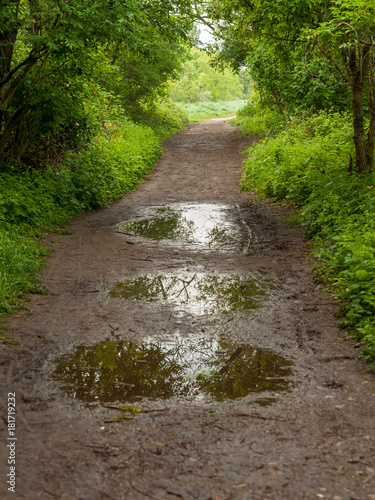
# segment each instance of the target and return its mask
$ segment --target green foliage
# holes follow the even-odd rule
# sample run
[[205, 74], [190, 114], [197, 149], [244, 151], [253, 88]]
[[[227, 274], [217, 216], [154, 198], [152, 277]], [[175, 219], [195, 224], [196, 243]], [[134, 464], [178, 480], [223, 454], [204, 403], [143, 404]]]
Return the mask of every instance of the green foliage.
[[121, 124], [115, 124], [111, 122], [105, 124], [105, 130], [92, 141], [90, 147], [67, 160], [71, 165], [73, 185], [76, 191], [76, 197], [83, 209], [103, 207], [118, 198], [124, 193], [134, 188], [142, 177], [149, 173], [160, 151], [160, 144], [157, 137], [151, 129], [131, 122], [125, 122]]
[[10, 313], [22, 305], [20, 300], [27, 292], [43, 292], [36, 282], [44, 262], [43, 258], [48, 254], [47, 250], [39, 245], [35, 238], [42, 231], [57, 231], [75, 215], [84, 210], [105, 206], [135, 187], [150, 171], [161, 151], [161, 143], [166, 136], [184, 127], [186, 121], [180, 111], [168, 103], [159, 103], [158, 107], [152, 110], [157, 114], [152, 122], [153, 113], [149, 113], [150, 122], [155, 125], [156, 133], [151, 127], [128, 121], [117, 121], [116, 117], [120, 110], [114, 106], [106, 111], [101, 102], [97, 107], [93, 106], [90, 111], [91, 120], [99, 125], [98, 113], [105, 113], [102, 127], [92, 139], [87, 147], [76, 152], [70, 151], [63, 162], [51, 167], [36, 170], [18, 161], [8, 160], [6, 171], [0, 173], [0, 313]]
[[5, 230], [1, 227], [0, 232], [0, 313], [6, 313], [13, 312], [15, 308], [21, 307], [20, 299], [26, 293], [37, 293], [42, 291], [40, 287], [34, 282], [43, 265], [43, 261], [39, 258], [46, 255], [47, 251], [39, 246], [34, 240], [18, 234], [13, 230]]
[[336, 230], [329, 240], [329, 245], [325, 245], [320, 249], [319, 256], [327, 265], [320, 273], [326, 275], [336, 287], [336, 296], [343, 300], [342, 313], [343, 313], [342, 326], [346, 328], [355, 327], [362, 341], [368, 345], [363, 354], [369, 359], [375, 360], [375, 235], [374, 212], [375, 201], [374, 188], [365, 184], [357, 187], [355, 198], [357, 202], [356, 211], [349, 213], [345, 221], [340, 221]]
[[347, 109], [350, 97], [347, 86], [342, 82], [337, 82], [337, 76], [333, 74], [326, 61], [318, 57], [305, 57], [305, 49], [300, 45], [291, 50], [285, 45], [277, 50], [268, 43], [259, 42], [248, 55], [246, 61], [249, 72], [254, 83], [254, 87], [264, 99], [272, 99], [273, 104], [283, 112], [295, 113], [299, 111], [303, 113], [307, 110], [315, 112], [322, 109], [330, 109], [336, 111], [343, 111]]
[[356, 152], [355, 158], [356, 172], [361, 175], [374, 170], [375, 102], [375, 47], [374, 43], [375, 23], [373, 4], [359, 0], [339, 0], [332, 2], [317, 0], [294, 0], [290, 2], [279, 0], [258, 0], [251, 2], [224, 0], [220, 2], [212, 0], [204, 4], [210, 18], [218, 23], [216, 47], [218, 63], [230, 63], [234, 69], [246, 65], [249, 69], [255, 88], [261, 96], [271, 100], [283, 113], [314, 112], [321, 110], [351, 111], [352, 116], [353, 136]]
[[75, 139], [82, 139], [80, 132], [76, 134], [76, 122], [89, 134], [93, 134], [86, 113], [87, 90], [90, 83], [94, 91], [99, 87], [119, 97], [129, 113], [138, 106], [139, 101], [149, 102], [166, 93], [167, 80], [177, 76], [184, 59], [192, 23], [190, 16], [190, 1], [183, 0], [173, 3], [156, 0], [114, 0], [109, 3], [103, 0], [77, 0], [73, 3], [68, 0], [56, 2], [49, 0], [10, 0], [0, 9], [0, 159], [4, 155], [27, 162], [34, 161], [34, 166], [45, 163], [47, 157], [68, 147], [76, 147]]
[[[331, 115], [320, 113], [309, 118], [292, 121], [287, 129], [272, 139], [266, 139], [248, 150], [249, 158], [245, 165], [242, 183], [244, 190], [250, 186], [255, 187], [276, 200], [287, 200], [297, 204], [305, 203], [315, 188], [321, 189], [339, 174], [343, 176], [348, 163], [348, 154], [351, 150], [350, 143], [350, 126], [346, 117], [338, 113]], [[261, 164], [263, 169], [258, 169]]]
[[185, 103], [179, 103], [179, 107], [186, 112], [190, 123], [198, 122], [210, 118], [231, 116], [235, 115], [240, 108], [246, 103], [242, 100], [238, 100], [236, 101], [210, 102]]
[[272, 105], [267, 107], [255, 104], [258, 100], [258, 96], [256, 94], [245, 106], [238, 111], [235, 121], [234, 121], [238, 127], [248, 135], [253, 135], [257, 134], [264, 135], [270, 135], [272, 136], [284, 129], [287, 123], [287, 119], [286, 115], [281, 113], [277, 107]]
[[[169, 40], [161, 33], [150, 32], [145, 34], [146, 40], [141, 50], [136, 52], [129, 51], [125, 44], [121, 46], [117, 45], [110, 48], [106, 47], [102, 51], [95, 71], [97, 75], [95, 79], [102, 82], [106, 88], [121, 97], [122, 104], [126, 111], [135, 119], [144, 106], [149, 106], [157, 102], [160, 97], [166, 97], [168, 90], [168, 81], [177, 79], [181, 73], [183, 61], [188, 57], [188, 50], [186, 46]], [[107, 63], [103, 65], [103, 57]]]
[[348, 117], [338, 113], [333, 114], [321, 113], [308, 118], [291, 121], [287, 129], [274, 138], [264, 140], [247, 150], [248, 156], [243, 172], [242, 189], [256, 189], [261, 193], [275, 200], [292, 202], [300, 207], [299, 218], [308, 236], [314, 239], [320, 264], [317, 269], [317, 278], [330, 281], [336, 297], [342, 301], [342, 325], [350, 329], [368, 346], [364, 352], [365, 356], [373, 361], [375, 356], [375, 191], [373, 175], [358, 178], [348, 171], [348, 155], [354, 153], [351, 138], [351, 125]]
[[162, 142], [173, 134], [181, 130], [186, 126], [188, 119], [186, 112], [170, 100], [166, 98], [161, 98], [150, 103], [144, 102], [140, 104], [133, 119], [140, 123], [150, 127], [158, 137], [160, 142]]
[[199, 49], [192, 48], [190, 59], [185, 63], [182, 77], [176, 82], [171, 83], [169, 89], [169, 95], [172, 100], [176, 102], [188, 103], [203, 102], [213, 102], [237, 100], [246, 98], [244, 90], [244, 86], [238, 74], [234, 74], [230, 69], [226, 68], [221, 71], [211, 65], [209, 56]]

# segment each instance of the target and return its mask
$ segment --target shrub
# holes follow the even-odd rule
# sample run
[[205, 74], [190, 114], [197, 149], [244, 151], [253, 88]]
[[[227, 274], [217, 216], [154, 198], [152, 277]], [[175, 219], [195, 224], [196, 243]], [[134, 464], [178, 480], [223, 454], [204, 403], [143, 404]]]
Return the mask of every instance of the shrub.
[[323, 112], [310, 117], [292, 120], [286, 129], [273, 138], [265, 139], [247, 150], [248, 157], [243, 169], [242, 190], [254, 189], [275, 201], [287, 201], [299, 206], [299, 219], [309, 237], [314, 239], [318, 260], [317, 277], [331, 283], [336, 297], [341, 300], [342, 326], [347, 328], [362, 341], [368, 345], [363, 354], [374, 362], [375, 354], [375, 197], [373, 173], [362, 179], [348, 171], [348, 156], [354, 154], [351, 136], [351, 126], [348, 116], [337, 113], [331, 114]]
[[87, 149], [69, 159], [72, 171], [72, 182], [76, 192], [76, 197], [80, 204], [81, 208], [87, 209], [103, 207], [117, 199], [126, 192], [132, 189], [138, 184], [140, 179], [150, 172], [152, 167], [160, 152], [160, 143], [155, 133], [148, 127], [137, 125], [131, 122], [116, 124], [110, 122], [106, 124], [106, 128], [103, 133], [95, 137]]
[[9, 313], [22, 306], [21, 299], [26, 292], [40, 292], [41, 288], [36, 283], [48, 251], [38, 243], [37, 238], [42, 231], [58, 231], [76, 215], [84, 210], [103, 207], [117, 199], [128, 191], [136, 188], [142, 178], [149, 174], [161, 151], [161, 142], [168, 136], [185, 126], [186, 117], [179, 109], [167, 102], [160, 103], [149, 112], [151, 126], [143, 125], [119, 118], [118, 108], [114, 113], [107, 115], [101, 127], [83, 150], [67, 152], [64, 162], [57, 165], [34, 169], [18, 161], [8, 158], [6, 169], [0, 173], [0, 287], [0, 313]]

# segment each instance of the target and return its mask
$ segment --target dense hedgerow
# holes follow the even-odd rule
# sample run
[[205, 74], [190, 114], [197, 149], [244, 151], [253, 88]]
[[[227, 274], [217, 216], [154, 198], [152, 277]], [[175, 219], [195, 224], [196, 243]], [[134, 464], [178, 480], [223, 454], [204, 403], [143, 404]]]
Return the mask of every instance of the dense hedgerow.
[[67, 152], [64, 161], [53, 167], [47, 165], [42, 168], [35, 169], [14, 160], [9, 161], [0, 176], [0, 313], [9, 313], [21, 306], [20, 300], [25, 293], [41, 291], [40, 287], [35, 283], [42, 267], [45, 263], [43, 257], [48, 254], [47, 250], [38, 243], [37, 236], [46, 231], [58, 231], [70, 221], [72, 217], [85, 210], [104, 207], [138, 185], [142, 178], [149, 174], [161, 151], [161, 142], [168, 136], [184, 127], [186, 119], [183, 113], [172, 105], [165, 102], [154, 105], [149, 114], [151, 126], [134, 123], [128, 119], [122, 121], [111, 119], [104, 121], [101, 128], [85, 147], [77, 152]]
[[308, 236], [314, 240], [318, 260], [317, 277], [323, 280], [329, 280], [336, 296], [342, 303], [342, 326], [348, 329], [367, 345], [364, 355], [373, 362], [375, 358], [375, 188], [374, 175], [359, 177], [351, 172], [348, 160], [350, 154], [354, 159], [351, 124], [347, 115], [339, 114], [320, 113], [315, 115], [290, 122], [286, 129], [273, 138], [266, 139], [247, 149], [247, 159], [243, 169], [242, 190], [256, 189], [264, 195], [276, 201], [287, 201], [299, 206], [298, 217]]

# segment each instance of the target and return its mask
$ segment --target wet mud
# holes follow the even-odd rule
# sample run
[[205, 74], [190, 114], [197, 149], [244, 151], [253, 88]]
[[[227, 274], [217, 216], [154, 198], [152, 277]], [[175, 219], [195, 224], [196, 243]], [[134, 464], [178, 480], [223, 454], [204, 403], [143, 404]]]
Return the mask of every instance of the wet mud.
[[152, 207], [141, 207], [137, 210], [141, 212], [136, 219], [122, 222], [119, 226], [120, 231], [127, 235], [138, 236], [166, 244], [169, 239], [174, 248], [183, 247], [193, 250], [199, 250], [234, 251], [238, 250], [247, 251], [252, 237], [251, 230], [241, 216], [238, 206], [205, 203], [200, 204], [186, 203]]
[[204, 499], [272, 500], [289, 499], [375, 500], [375, 414], [374, 375], [367, 373], [358, 348], [337, 325], [338, 305], [314, 283], [313, 262], [301, 229], [287, 226], [288, 209], [257, 200], [253, 194], [239, 192], [243, 148], [251, 143], [225, 121], [213, 120], [192, 126], [168, 140], [154, 173], [136, 190], [104, 210], [81, 216], [70, 225], [71, 234], [46, 238], [55, 251], [42, 277], [48, 295], [30, 295], [26, 309], [7, 321], [10, 331], [21, 340], [19, 345], [0, 346], [3, 444], [0, 448], [1, 468], [8, 472], [6, 401], [8, 393], [16, 393], [16, 495], [7, 491], [6, 475], [0, 483], [0, 498], [83, 500]]

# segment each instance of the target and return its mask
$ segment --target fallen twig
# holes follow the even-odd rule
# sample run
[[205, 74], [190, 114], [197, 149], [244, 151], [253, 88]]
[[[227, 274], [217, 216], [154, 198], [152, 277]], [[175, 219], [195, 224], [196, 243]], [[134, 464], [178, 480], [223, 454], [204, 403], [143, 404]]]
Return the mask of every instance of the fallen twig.
[[[111, 409], [126, 411], [134, 412], [135, 411], [129, 408], [133, 408], [134, 407], [115, 405], [109, 404], [105, 404], [104, 407]], [[168, 408], [163, 408], [159, 409], [139, 409], [138, 413], [147, 413], [156, 412], [167, 411], [170, 409]]]
[[157, 500], [156, 497], [153, 496], [145, 492], [138, 489], [134, 486], [130, 480], [128, 481], [131, 486], [136, 492], [141, 494], [152, 499]]
[[234, 413], [234, 416], [256, 418], [264, 420], [273, 420], [278, 421], [289, 422], [289, 420], [279, 417], [264, 416], [259, 414], [253, 413]]

